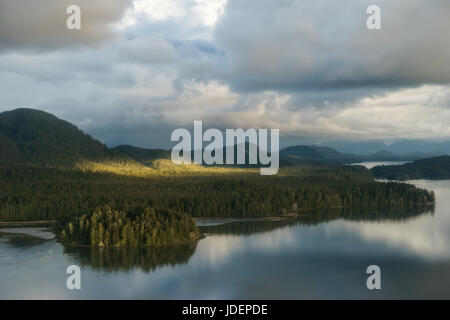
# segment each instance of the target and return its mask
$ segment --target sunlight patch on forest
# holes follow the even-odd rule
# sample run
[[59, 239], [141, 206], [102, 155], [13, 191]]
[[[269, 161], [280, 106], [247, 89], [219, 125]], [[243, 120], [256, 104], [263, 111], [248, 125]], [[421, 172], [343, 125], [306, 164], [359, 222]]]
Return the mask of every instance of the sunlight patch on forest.
[[259, 169], [250, 168], [222, 167], [210, 167], [194, 164], [174, 164], [171, 160], [163, 159], [154, 160], [151, 166], [145, 166], [137, 163], [113, 161], [107, 162], [80, 161], [75, 164], [75, 169], [85, 172], [104, 173], [108, 173], [122, 176], [143, 177], [168, 176], [195, 175], [212, 175], [249, 174], [259, 174]]

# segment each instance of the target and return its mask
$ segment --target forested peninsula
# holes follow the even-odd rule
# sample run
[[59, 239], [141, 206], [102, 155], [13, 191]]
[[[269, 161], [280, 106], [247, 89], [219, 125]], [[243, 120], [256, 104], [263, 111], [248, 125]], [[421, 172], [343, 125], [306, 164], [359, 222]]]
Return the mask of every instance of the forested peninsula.
[[100, 247], [159, 246], [186, 243], [201, 236], [192, 219], [196, 217], [229, 217], [250, 218], [297, 214], [314, 215], [315, 209], [341, 208], [415, 208], [432, 204], [434, 200], [434, 193], [407, 184], [395, 182], [375, 182], [369, 170], [362, 167], [337, 164], [329, 165], [293, 163], [280, 169], [276, 176], [261, 176], [257, 168], [227, 167], [210, 167], [199, 165], [175, 165], [168, 159], [166, 152], [140, 149], [135, 151], [132, 147], [111, 149], [84, 133], [73, 125], [42, 111], [26, 109], [0, 113], [0, 221], [21, 221], [54, 220], [63, 243]]
[[450, 179], [450, 156], [446, 156], [442, 156], [418, 160], [411, 163], [400, 165], [377, 166], [371, 169], [372, 174], [377, 178], [396, 180], [428, 179]]

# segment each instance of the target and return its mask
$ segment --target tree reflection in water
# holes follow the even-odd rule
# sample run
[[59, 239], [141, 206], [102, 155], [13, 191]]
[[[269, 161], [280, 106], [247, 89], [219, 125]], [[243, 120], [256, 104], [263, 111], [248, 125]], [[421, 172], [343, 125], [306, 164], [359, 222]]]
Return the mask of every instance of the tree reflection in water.
[[81, 266], [89, 266], [96, 270], [109, 271], [126, 271], [140, 268], [142, 271], [149, 272], [164, 266], [174, 266], [180, 264], [186, 264], [195, 251], [197, 241], [189, 244], [184, 245], [161, 247], [149, 247], [139, 248], [135, 247], [115, 248], [98, 248], [76, 247], [64, 246], [64, 253], [70, 255], [79, 261]]
[[200, 232], [207, 234], [219, 234], [248, 235], [265, 232], [269, 232], [275, 229], [286, 227], [291, 227], [299, 225], [316, 225], [329, 222], [340, 219], [357, 222], [370, 221], [404, 221], [427, 214], [434, 215], [434, 206], [424, 206], [413, 209], [404, 209], [398, 208], [381, 210], [373, 210], [366, 208], [342, 208], [322, 210], [307, 211], [304, 215], [300, 214], [294, 217], [276, 217], [268, 219], [247, 220], [243, 221], [210, 226], [199, 227]]
[[[389, 210], [372, 210], [365, 208], [343, 208], [328, 210], [317, 210], [298, 215], [294, 217], [277, 217], [266, 219], [248, 220], [217, 225], [198, 227], [204, 235], [238, 235], [245, 236], [258, 233], [267, 232], [280, 228], [302, 225], [316, 225], [339, 219], [350, 221], [405, 221], [420, 216], [434, 213], [434, 206], [403, 210], [398, 208]], [[196, 249], [198, 241], [185, 245], [158, 247], [150, 247], [138, 248], [134, 247], [114, 248], [93, 248], [64, 246], [64, 253], [69, 255], [78, 260], [81, 266], [89, 266], [96, 270], [109, 271], [126, 271], [138, 268], [145, 272], [150, 272], [160, 267], [186, 264], [193, 255]]]

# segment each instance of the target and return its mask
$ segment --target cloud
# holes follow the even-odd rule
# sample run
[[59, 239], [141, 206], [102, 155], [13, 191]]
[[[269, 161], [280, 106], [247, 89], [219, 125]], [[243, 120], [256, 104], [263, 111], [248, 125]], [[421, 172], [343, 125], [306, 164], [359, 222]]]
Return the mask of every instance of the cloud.
[[[210, 123], [214, 123], [221, 128], [247, 127], [266, 128], [280, 128], [282, 135], [305, 138], [312, 137], [314, 143], [336, 139], [363, 140], [378, 139], [382, 140], [409, 139], [425, 139], [448, 138], [450, 134], [448, 124], [450, 120], [450, 85], [424, 85], [416, 88], [397, 88], [354, 99], [349, 102], [342, 102], [330, 100], [325, 106], [315, 106], [308, 103], [299, 107], [298, 103], [302, 103], [302, 94], [282, 93], [271, 91], [249, 94], [236, 95], [235, 102], [229, 107], [223, 108], [219, 111], [215, 110], [215, 114], [207, 112], [206, 120]], [[179, 119], [191, 120], [187, 110], [184, 116], [179, 115]]]
[[[1, 0], [0, 5], [0, 50], [14, 50], [21, 49], [46, 51], [61, 48], [85, 45], [92, 46], [113, 36], [114, 32], [112, 25], [121, 19], [127, 10], [132, 4], [132, 0], [43, 0], [39, 1], [31, 0]], [[82, 24], [80, 30], [67, 30], [66, 21], [69, 16], [66, 11], [70, 5], [78, 5], [81, 9]]]
[[366, 26], [366, 8], [374, 1], [356, 0], [344, 4], [336, 1], [323, 0], [311, 2], [298, 0], [285, 1], [255, 0], [244, 1], [236, 0], [229, 0], [224, 13], [219, 20], [215, 32], [218, 47], [228, 53], [228, 72], [221, 76], [232, 85], [233, 90], [244, 92], [259, 90], [276, 90], [293, 91], [334, 88], [339, 89], [362, 87], [380, 87], [407, 86], [428, 83], [450, 83], [450, 66], [447, 61], [450, 56], [450, 39], [447, 35], [450, 25], [450, 2], [443, 0], [430, 2], [423, 0], [375, 1], [381, 8], [382, 30], [368, 30]]
[[176, 56], [176, 52], [173, 46], [165, 39], [161, 35], [140, 37], [124, 41], [120, 48], [121, 53], [126, 60], [133, 63], [152, 64], [162, 64], [175, 62]]
[[222, 128], [279, 128], [283, 136], [300, 137], [305, 141], [317, 142], [329, 139], [355, 139], [449, 138], [450, 74], [450, 39], [447, 35], [450, 2], [438, 0], [431, 3], [420, 0], [377, 1], [382, 11], [382, 30], [370, 31], [366, 29], [366, 0], [352, 0], [344, 5], [332, 0], [305, 1], [233, 0], [186, 0], [182, 1], [124, 0], [69, 1], [82, 4], [84, 28], [78, 34], [65, 29], [65, 9], [69, 2], [64, 0], [26, 1], [29, 10], [11, 0], [0, 2], [0, 111], [21, 107], [35, 107], [51, 112], [78, 125], [83, 129], [111, 145], [126, 143], [149, 147], [170, 147], [170, 131], [177, 126], [191, 128], [193, 120], [204, 120], [204, 126]]
[[212, 29], [223, 12], [227, 0], [134, 0], [134, 8], [128, 10], [124, 18], [119, 25], [119, 28], [126, 29], [133, 27], [155, 31], [157, 29], [166, 35], [171, 35], [184, 40], [204, 39], [211, 40], [212, 36]]
[[144, 15], [152, 21], [179, 20], [188, 17], [191, 22], [208, 26], [213, 26], [219, 17], [223, 12], [227, 0], [187, 0], [183, 1], [175, 0], [167, 0], [163, 1], [157, 0], [134, 0], [134, 10], [129, 11], [125, 21], [131, 24], [136, 23], [136, 15]]

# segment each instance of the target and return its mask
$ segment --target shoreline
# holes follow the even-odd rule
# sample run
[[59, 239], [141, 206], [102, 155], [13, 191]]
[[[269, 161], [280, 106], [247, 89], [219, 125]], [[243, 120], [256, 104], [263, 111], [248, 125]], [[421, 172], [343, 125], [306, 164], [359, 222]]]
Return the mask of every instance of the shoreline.
[[43, 240], [53, 240], [57, 238], [57, 236], [53, 229], [42, 227], [31, 227], [17, 228], [11, 227], [13, 228], [0, 228], [0, 235], [15, 236], [21, 236], [30, 237]]
[[20, 226], [18, 227], [25, 226], [33, 226], [40, 227], [53, 226], [56, 224], [56, 220], [37, 220], [35, 221], [0, 221], [0, 228], [5, 227], [9, 227]]

